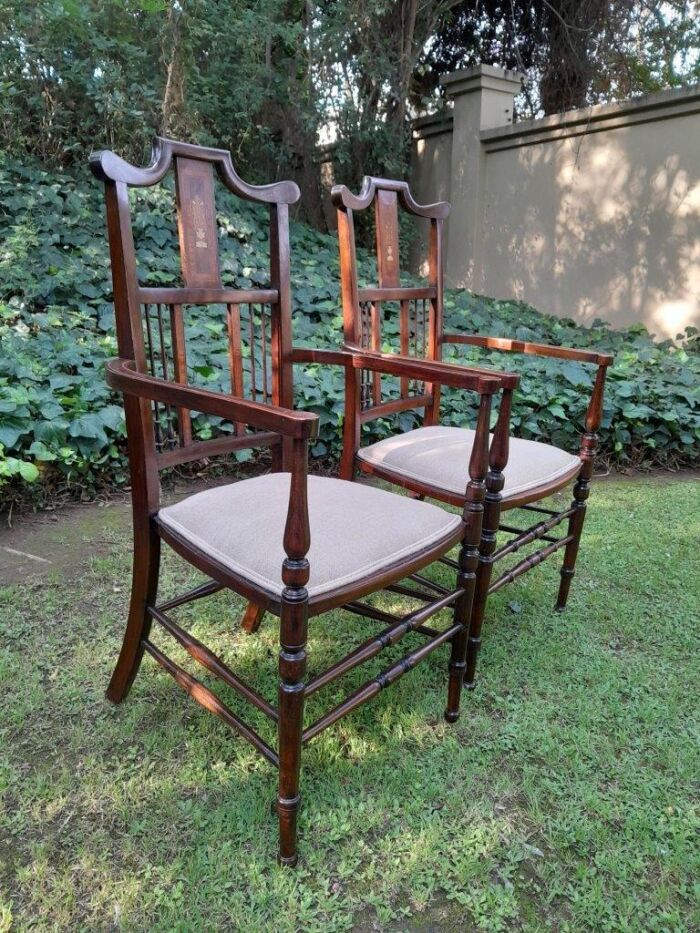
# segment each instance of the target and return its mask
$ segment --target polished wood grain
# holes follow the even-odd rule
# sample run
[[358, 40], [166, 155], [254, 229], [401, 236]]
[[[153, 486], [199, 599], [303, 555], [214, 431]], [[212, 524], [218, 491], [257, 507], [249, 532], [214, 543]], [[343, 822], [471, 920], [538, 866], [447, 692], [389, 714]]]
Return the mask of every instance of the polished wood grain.
[[[357, 469], [404, 488], [420, 497], [432, 497], [451, 505], [465, 506], [467, 493], [449, 492], [426, 481], [407, 477], [386, 466], [358, 458], [361, 426], [377, 417], [386, 417], [410, 409], [423, 409], [425, 425], [439, 424], [441, 386], [474, 390], [480, 373], [486, 378], [496, 374], [485, 367], [464, 367], [473, 381], [460, 383], [453, 375], [454, 364], [440, 363], [444, 344], [475, 346], [488, 350], [528, 354], [595, 365], [598, 369], [580, 448], [580, 460], [554, 480], [543, 479], [526, 490], [504, 496], [505, 471], [508, 463], [511, 407], [520, 378], [516, 372], [498, 373], [500, 398], [499, 413], [492, 440], [483, 504], [483, 517], [466, 654], [465, 684], [472, 688], [489, 592], [516, 578], [563, 547], [565, 551], [556, 608], [562, 610], [566, 604], [581, 537], [602, 411], [605, 376], [613, 356], [593, 350], [544, 345], [510, 338], [444, 332], [444, 220], [449, 213], [449, 204], [417, 205], [406, 182], [366, 177], [357, 196], [341, 185], [331, 191], [338, 218], [345, 352], [295, 350], [294, 361], [345, 366], [345, 412], [341, 476], [353, 480]], [[541, 523], [516, 531], [513, 540], [497, 550], [497, 534], [506, 529], [500, 519], [502, 510], [529, 506], [566, 486], [575, 478], [573, 507], [559, 512], [549, 530], [568, 518], [568, 533], [564, 538], [548, 541], [548, 545], [491, 584], [494, 563], [547, 534]], [[398, 262], [398, 206], [429, 221], [426, 286], [402, 286]], [[370, 301], [374, 310], [387, 301], [399, 301], [399, 354], [376, 353], [376, 337], [370, 347], [362, 324], [363, 302]], [[378, 279], [377, 286], [358, 287], [353, 215], [374, 206]], [[400, 378], [400, 397], [382, 401], [376, 378], [370, 402], [363, 390], [362, 374], [380, 371]], [[418, 317], [412, 327], [409, 308], [418, 298], [428, 301], [427, 341], [418, 340]], [[420, 380], [422, 391], [411, 395], [411, 380]], [[462, 555], [457, 566], [461, 574], [465, 559]]]
[[153, 377], [136, 371], [135, 361], [117, 358], [107, 362], [106, 375], [108, 385], [126, 395], [157, 400], [170, 404], [216, 415], [232, 422], [241, 421], [259, 428], [293, 438], [309, 438], [317, 433], [319, 417], [314, 414], [246, 400], [192, 386], [185, 386]]
[[202, 160], [178, 157], [174, 162], [179, 241], [183, 281], [186, 286], [194, 288], [220, 287], [218, 246], [218, 235], [214, 194], [214, 176], [210, 165]]
[[608, 366], [612, 364], [614, 358], [611, 354], [553, 345], [545, 345], [506, 338], [451, 333], [444, 335], [443, 342], [448, 343], [472, 345], [490, 349], [549, 357], [595, 364], [601, 366]]
[[221, 719], [231, 728], [252, 745], [274, 765], [279, 765], [279, 757], [260, 736], [237, 716], [207, 687], [200, 681], [191, 675], [156, 647], [149, 639], [144, 637], [142, 644], [144, 649], [159, 663], [188, 694], [207, 710]]
[[152, 618], [160, 624], [167, 632], [173, 636], [192, 658], [220, 679], [255, 706], [276, 723], [279, 717], [276, 709], [269, 703], [256, 691], [243, 682], [228, 666], [202, 643], [192, 635], [185, 631], [171, 619], [159, 608], [149, 607], [148, 611]]
[[410, 299], [433, 299], [437, 297], [437, 291], [436, 287], [406, 287], [397, 286], [393, 287], [375, 287], [359, 288], [357, 292], [359, 302], [368, 301], [400, 301]]
[[235, 289], [226, 287], [184, 288], [160, 287], [137, 287], [137, 302], [141, 304], [163, 304], [168, 305], [179, 302], [183, 305], [236, 304], [240, 305], [245, 303], [258, 302], [264, 304], [276, 304], [279, 300], [279, 289], [264, 288], [256, 289]]
[[[415, 302], [416, 297], [399, 294], [398, 243], [395, 226], [397, 204], [422, 211], [402, 186], [386, 189], [380, 210], [383, 291], [368, 304], [362, 325], [369, 347], [351, 351], [296, 351], [292, 346], [289, 234], [289, 205], [299, 197], [295, 184], [285, 182], [259, 187], [246, 184], [235, 173], [228, 153], [169, 140], [156, 140], [152, 164], [144, 169], [130, 165], [112, 153], [96, 153], [90, 164], [105, 186], [119, 357], [107, 364], [107, 383], [124, 396], [132, 487], [134, 554], [131, 601], [123, 643], [107, 694], [116, 703], [124, 699], [147, 652], [193, 700], [215, 715], [278, 770], [279, 863], [291, 867], [298, 861], [297, 828], [301, 794], [303, 744], [399, 679], [444, 643], [451, 644], [446, 719], [457, 719], [475, 584], [488, 459], [489, 415], [494, 396], [504, 385], [504, 377], [484, 371], [382, 355], [378, 302], [396, 299]], [[417, 547], [391, 564], [314, 597], [309, 595], [311, 533], [307, 487], [308, 443], [317, 434], [318, 415], [293, 410], [293, 363], [304, 360], [344, 366], [347, 391], [381, 412], [381, 375], [398, 374], [410, 396], [400, 401], [409, 405], [422, 397], [414, 386], [445, 381], [478, 395], [479, 414], [461, 520], [428, 547]], [[290, 482], [279, 585], [266, 588], [206, 553], [190, 538], [167, 527], [160, 517], [159, 470], [187, 461], [258, 446], [270, 447], [273, 469], [287, 471]], [[279, 617], [278, 700], [276, 707], [170, 616], [171, 611], [227, 588], [250, 601], [241, 626], [252, 634], [267, 610]], [[234, 194], [269, 205], [270, 287], [240, 290], [220, 286], [213, 172]], [[160, 183], [172, 167], [176, 177], [176, 204], [183, 287], [145, 288], [138, 281], [127, 188]], [[231, 392], [213, 392], [189, 384], [186, 340], [188, 315], [192, 306], [208, 306], [224, 320]], [[308, 618], [343, 606], [388, 627], [345, 655], [309, 681], [307, 674]], [[310, 725], [304, 723], [305, 699], [405, 636], [420, 636], [426, 641]], [[209, 687], [170, 658], [150, 637], [155, 622], [190, 658], [277, 725], [277, 749], [233, 711]], [[204, 583], [158, 604], [157, 597], [161, 545], [165, 544], [207, 577]], [[394, 618], [359, 601], [384, 588], [404, 589], [404, 577], [422, 603], [415, 611]], [[433, 582], [422, 571], [457, 545], [461, 547], [454, 590]], [[407, 346], [415, 352], [435, 341], [434, 322], [427, 324], [415, 305], [407, 308]], [[207, 441], [195, 437], [191, 412], [202, 412], [222, 418], [232, 432]], [[453, 622], [442, 629], [424, 623], [445, 609], [453, 610]], [[354, 250], [352, 222], [340, 226], [343, 243]], [[347, 344], [357, 342], [362, 328], [348, 319]], [[345, 292], [355, 300], [359, 292], [355, 279], [344, 281]], [[437, 279], [420, 301], [437, 302]], [[359, 436], [360, 417], [349, 428]]]

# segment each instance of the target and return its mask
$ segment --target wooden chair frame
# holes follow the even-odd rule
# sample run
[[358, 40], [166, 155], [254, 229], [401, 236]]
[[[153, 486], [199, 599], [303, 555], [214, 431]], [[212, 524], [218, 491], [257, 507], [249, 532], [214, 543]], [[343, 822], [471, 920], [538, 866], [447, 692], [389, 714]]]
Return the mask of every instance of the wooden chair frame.
[[[503, 501], [504, 473], [508, 459], [512, 395], [519, 379], [515, 373], [500, 373], [503, 389], [499, 415], [491, 443], [479, 561], [469, 638], [465, 686], [473, 688], [487, 597], [561, 549], [565, 549], [556, 609], [565, 610], [580, 543], [603, 410], [605, 375], [614, 358], [610, 354], [501, 338], [444, 332], [443, 224], [451, 209], [447, 201], [423, 206], [416, 203], [406, 182], [365, 176], [361, 192], [356, 196], [343, 185], [333, 187], [332, 199], [337, 210], [345, 345], [353, 360], [346, 365], [344, 447], [340, 476], [353, 480], [358, 468], [424, 497], [431, 497], [459, 507], [465, 498], [358, 459], [362, 423], [404, 410], [423, 408], [426, 426], [439, 423], [440, 385], [448, 385], [438, 368], [444, 344], [467, 345], [581, 362], [597, 366], [597, 374], [587, 410], [579, 452], [580, 464], [565, 478], [544, 484]], [[399, 272], [398, 207], [429, 222], [427, 286], [423, 287], [401, 287]], [[379, 287], [358, 287], [353, 213], [374, 206]], [[400, 301], [400, 356], [377, 354], [381, 344], [381, 301]], [[547, 544], [491, 581], [494, 564], [533, 542], [541, 540]], [[409, 304], [418, 300], [428, 304], [428, 341], [414, 339], [420, 328], [417, 322], [412, 330], [409, 321]], [[501, 523], [501, 511], [517, 507], [544, 517], [525, 529]], [[565, 510], [548, 509], [536, 503], [567, 485], [574, 478], [573, 503]], [[402, 374], [400, 397], [387, 402], [381, 399], [380, 373]], [[412, 370], [402, 359], [412, 342], [414, 353], [421, 352], [431, 363], [434, 379], [421, 369], [422, 363], [412, 360]], [[407, 376], [425, 380], [423, 390], [412, 395]], [[550, 534], [554, 528], [567, 520], [567, 534], [557, 538]], [[514, 536], [496, 549], [498, 530]]]
[[[119, 356], [107, 365], [108, 385], [123, 393], [132, 485], [134, 548], [132, 588], [126, 633], [106, 695], [116, 704], [126, 697], [147, 651], [186, 692], [255, 747], [278, 771], [279, 863], [296, 864], [302, 745], [401, 677], [443, 643], [451, 642], [446, 720], [457, 720], [466, 656], [468, 628], [475, 585], [488, 460], [488, 430], [493, 395], [503, 387], [499, 376], [457, 366], [438, 366], [428, 374], [479, 394], [477, 438], [465, 475], [465, 494], [460, 526], [436, 542], [351, 585], [340, 586], [313, 599], [308, 592], [310, 535], [307, 482], [308, 441], [317, 433], [318, 416], [292, 410], [292, 364], [309, 358], [291, 347], [288, 208], [300, 195], [291, 181], [255, 188], [236, 175], [228, 152], [156, 138], [151, 166], [139, 169], [109, 152], [94, 153], [89, 161], [94, 175], [104, 182]], [[289, 472], [291, 485], [284, 536], [285, 559], [280, 569], [281, 595], [269, 592], [199, 550], [160, 521], [160, 469], [228, 451], [263, 445], [273, 449], [273, 469]], [[277, 708], [242, 681], [223, 661], [171, 619], [172, 610], [227, 588], [250, 600], [256, 613], [268, 610], [280, 618], [279, 686]], [[270, 206], [270, 288], [233, 290], [220, 284], [213, 189], [213, 168], [227, 188], [240, 197]], [[175, 174], [183, 286], [147, 289], [138, 282], [128, 194], [129, 186], [146, 187], [161, 182], [172, 166]], [[183, 305], [226, 306], [231, 368], [231, 394], [212, 392], [188, 384]], [[307, 635], [309, 619], [337, 606], [382, 624], [385, 628], [322, 673], [307, 679]], [[246, 302], [268, 302], [271, 308], [271, 392], [263, 392], [263, 403], [242, 397], [240, 306]], [[305, 698], [413, 632], [428, 639], [307, 727], [303, 720]], [[278, 741], [276, 750], [203, 684], [170, 658], [150, 638], [153, 621], [177, 641], [191, 657], [277, 724]], [[160, 603], [157, 599], [161, 541], [210, 578], [197, 588]], [[387, 586], [401, 592], [400, 580], [408, 576], [427, 591], [423, 606], [400, 617], [363, 603], [362, 597]], [[460, 545], [455, 588], [449, 591], [418, 572], [455, 546]], [[193, 438], [191, 410], [217, 415], [237, 427], [233, 436], [206, 441]], [[177, 431], [166, 445], [156, 429], [163, 410], [176, 417]], [[169, 371], [165, 356], [163, 306], [167, 307], [171, 324], [173, 365]], [[432, 616], [449, 607], [453, 621], [444, 631], [425, 625]], [[427, 364], [409, 362], [404, 373], [427, 372]], [[153, 352], [152, 329], [161, 330], [160, 352]], [[151, 303], [158, 304], [156, 321], [149, 320]]]

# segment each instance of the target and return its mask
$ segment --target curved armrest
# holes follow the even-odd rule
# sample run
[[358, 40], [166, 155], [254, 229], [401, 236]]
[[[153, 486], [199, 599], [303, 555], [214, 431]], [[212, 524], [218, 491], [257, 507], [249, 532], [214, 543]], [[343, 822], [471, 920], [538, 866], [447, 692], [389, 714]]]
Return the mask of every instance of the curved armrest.
[[323, 349], [307, 347], [293, 347], [290, 354], [292, 363], [313, 363], [325, 365], [352, 366], [352, 354], [346, 350]]
[[442, 340], [446, 343], [464, 344], [477, 346], [490, 349], [551, 357], [589, 363], [607, 367], [613, 363], [614, 357], [610, 354], [552, 345], [532, 343], [505, 338], [453, 333], [444, 335]]
[[295, 348], [292, 352], [292, 361], [296, 363], [309, 362], [325, 365], [340, 365], [394, 375], [476, 391], [482, 394], [492, 394], [502, 389], [514, 389], [518, 384], [520, 378], [518, 374], [465, 366], [433, 360], [418, 359], [397, 354], [385, 354], [349, 346], [342, 350], [330, 350], [310, 348]]
[[192, 409], [221, 417], [231, 421], [249, 424], [289, 437], [301, 439], [317, 436], [319, 416], [309, 412], [295, 411], [271, 405], [266, 405], [211, 391], [162, 380], [136, 371], [134, 361], [116, 357], [107, 363], [106, 381], [110, 387], [128, 395], [155, 400], [178, 407]]
[[[383, 373], [407, 377], [475, 391], [481, 394], [493, 394], [502, 388], [503, 382], [499, 373], [465, 367], [460, 365], [420, 359], [393, 354], [387, 354], [349, 348], [353, 361], [353, 367]], [[513, 374], [507, 374], [516, 380], [520, 378]]]

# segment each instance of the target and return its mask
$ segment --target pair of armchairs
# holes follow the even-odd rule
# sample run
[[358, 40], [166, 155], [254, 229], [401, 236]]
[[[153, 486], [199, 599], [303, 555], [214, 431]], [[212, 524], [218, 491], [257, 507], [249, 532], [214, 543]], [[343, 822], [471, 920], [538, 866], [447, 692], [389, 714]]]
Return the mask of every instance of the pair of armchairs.
[[[288, 216], [300, 193], [292, 181], [253, 187], [238, 178], [228, 152], [157, 138], [151, 166], [139, 169], [107, 151], [91, 155], [91, 171], [104, 182], [119, 356], [107, 365], [107, 381], [123, 394], [132, 485], [134, 545], [132, 590], [126, 633], [106, 696], [116, 703], [126, 698], [145, 652], [151, 655], [189, 695], [224, 721], [278, 769], [279, 862], [296, 864], [301, 752], [308, 741], [397, 680], [443, 643], [450, 643], [445, 719], [457, 721], [463, 683], [472, 686], [487, 595], [558, 550], [565, 549], [557, 608], [566, 603], [583, 524], [601, 411], [607, 355], [443, 332], [442, 228], [448, 204], [417, 205], [405, 183], [369, 178], [357, 197], [341, 186], [332, 191], [338, 214], [345, 344], [337, 350], [293, 347]], [[510, 410], [518, 375], [440, 362], [441, 348], [446, 341], [556, 356], [598, 364], [579, 457], [544, 444], [510, 438]], [[252, 633], [266, 611], [280, 618], [278, 702], [276, 706], [243, 681], [224, 662], [172, 619], [173, 609], [228, 587], [249, 601], [243, 625]], [[270, 286], [235, 290], [221, 284], [215, 201], [215, 174], [235, 196], [269, 206]], [[168, 288], [142, 286], [138, 278], [128, 188], [159, 184], [174, 169], [182, 283]], [[314, 363], [344, 368], [346, 403], [341, 479], [307, 475], [307, 447], [319, 427], [316, 414], [294, 410], [293, 365]], [[188, 496], [174, 505], [160, 507], [159, 472], [179, 464], [250, 447], [271, 449], [272, 472]], [[190, 384], [186, 340], [188, 317], [205, 309], [225, 317], [231, 392], [218, 393]], [[378, 634], [356, 647], [325, 671], [307, 674], [308, 622], [340, 607], [382, 624]], [[413, 632], [425, 640], [310, 725], [304, 722], [304, 699]], [[207, 685], [169, 658], [151, 634], [154, 622], [209, 672], [266, 715], [276, 726], [277, 742], [271, 744], [228, 707]], [[398, 205], [429, 222], [429, 273], [426, 287], [403, 287], [399, 277]], [[352, 214], [373, 205], [376, 213], [378, 284], [370, 289], [358, 284]], [[205, 583], [177, 597], [158, 602], [159, 561], [162, 542], [207, 576]], [[417, 408], [425, 410], [424, 426], [363, 448], [359, 442], [364, 422]], [[439, 427], [440, 387], [471, 392], [476, 402], [474, 427]], [[397, 303], [401, 353], [382, 353], [382, 304]], [[415, 607], [400, 617], [369, 604], [362, 598], [383, 589], [404, 594]], [[230, 431], [208, 441], [195, 438], [192, 411], [219, 417]], [[538, 539], [547, 544], [492, 582], [493, 563]], [[576, 478], [573, 505], [560, 512], [534, 504]], [[500, 523], [501, 511], [516, 507], [545, 515], [525, 530]], [[424, 574], [437, 559], [455, 570], [454, 588], [445, 587]], [[354, 479], [358, 469], [411, 492], [403, 496]], [[387, 377], [398, 377], [398, 392], [384, 399]], [[498, 528], [516, 535], [496, 551]], [[428, 497], [460, 507], [458, 514], [423, 500]], [[426, 624], [445, 609], [452, 613], [449, 622]], [[567, 534], [555, 539], [549, 532], [567, 520]]]

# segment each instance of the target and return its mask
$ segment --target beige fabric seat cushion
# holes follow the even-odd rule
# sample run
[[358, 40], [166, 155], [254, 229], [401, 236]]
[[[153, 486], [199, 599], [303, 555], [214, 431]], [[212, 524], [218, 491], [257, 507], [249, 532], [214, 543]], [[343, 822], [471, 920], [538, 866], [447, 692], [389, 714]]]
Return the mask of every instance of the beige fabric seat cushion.
[[[313, 597], [363, 579], [448, 538], [460, 527], [461, 518], [436, 506], [362, 484], [323, 477], [309, 476], [308, 493], [311, 541], [308, 557], [310, 565], [309, 596]], [[232, 571], [277, 596], [282, 592], [281, 570], [284, 558], [283, 537], [289, 500], [290, 473], [273, 473], [198, 493], [159, 511], [158, 522]]]
[[[464, 495], [469, 478], [468, 465], [474, 439], [474, 431], [450, 426], [431, 426], [416, 429], [378, 442], [359, 450], [358, 458], [368, 464], [387, 469], [405, 478], [424, 483], [458, 496]], [[564, 481], [575, 473], [580, 465], [580, 459], [554, 446], [530, 440], [511, 438], [508, 463], [504, 471], [505, 483], [503, 493], [504, 499], [525, 493], [529, 490], [560, 479]]]

